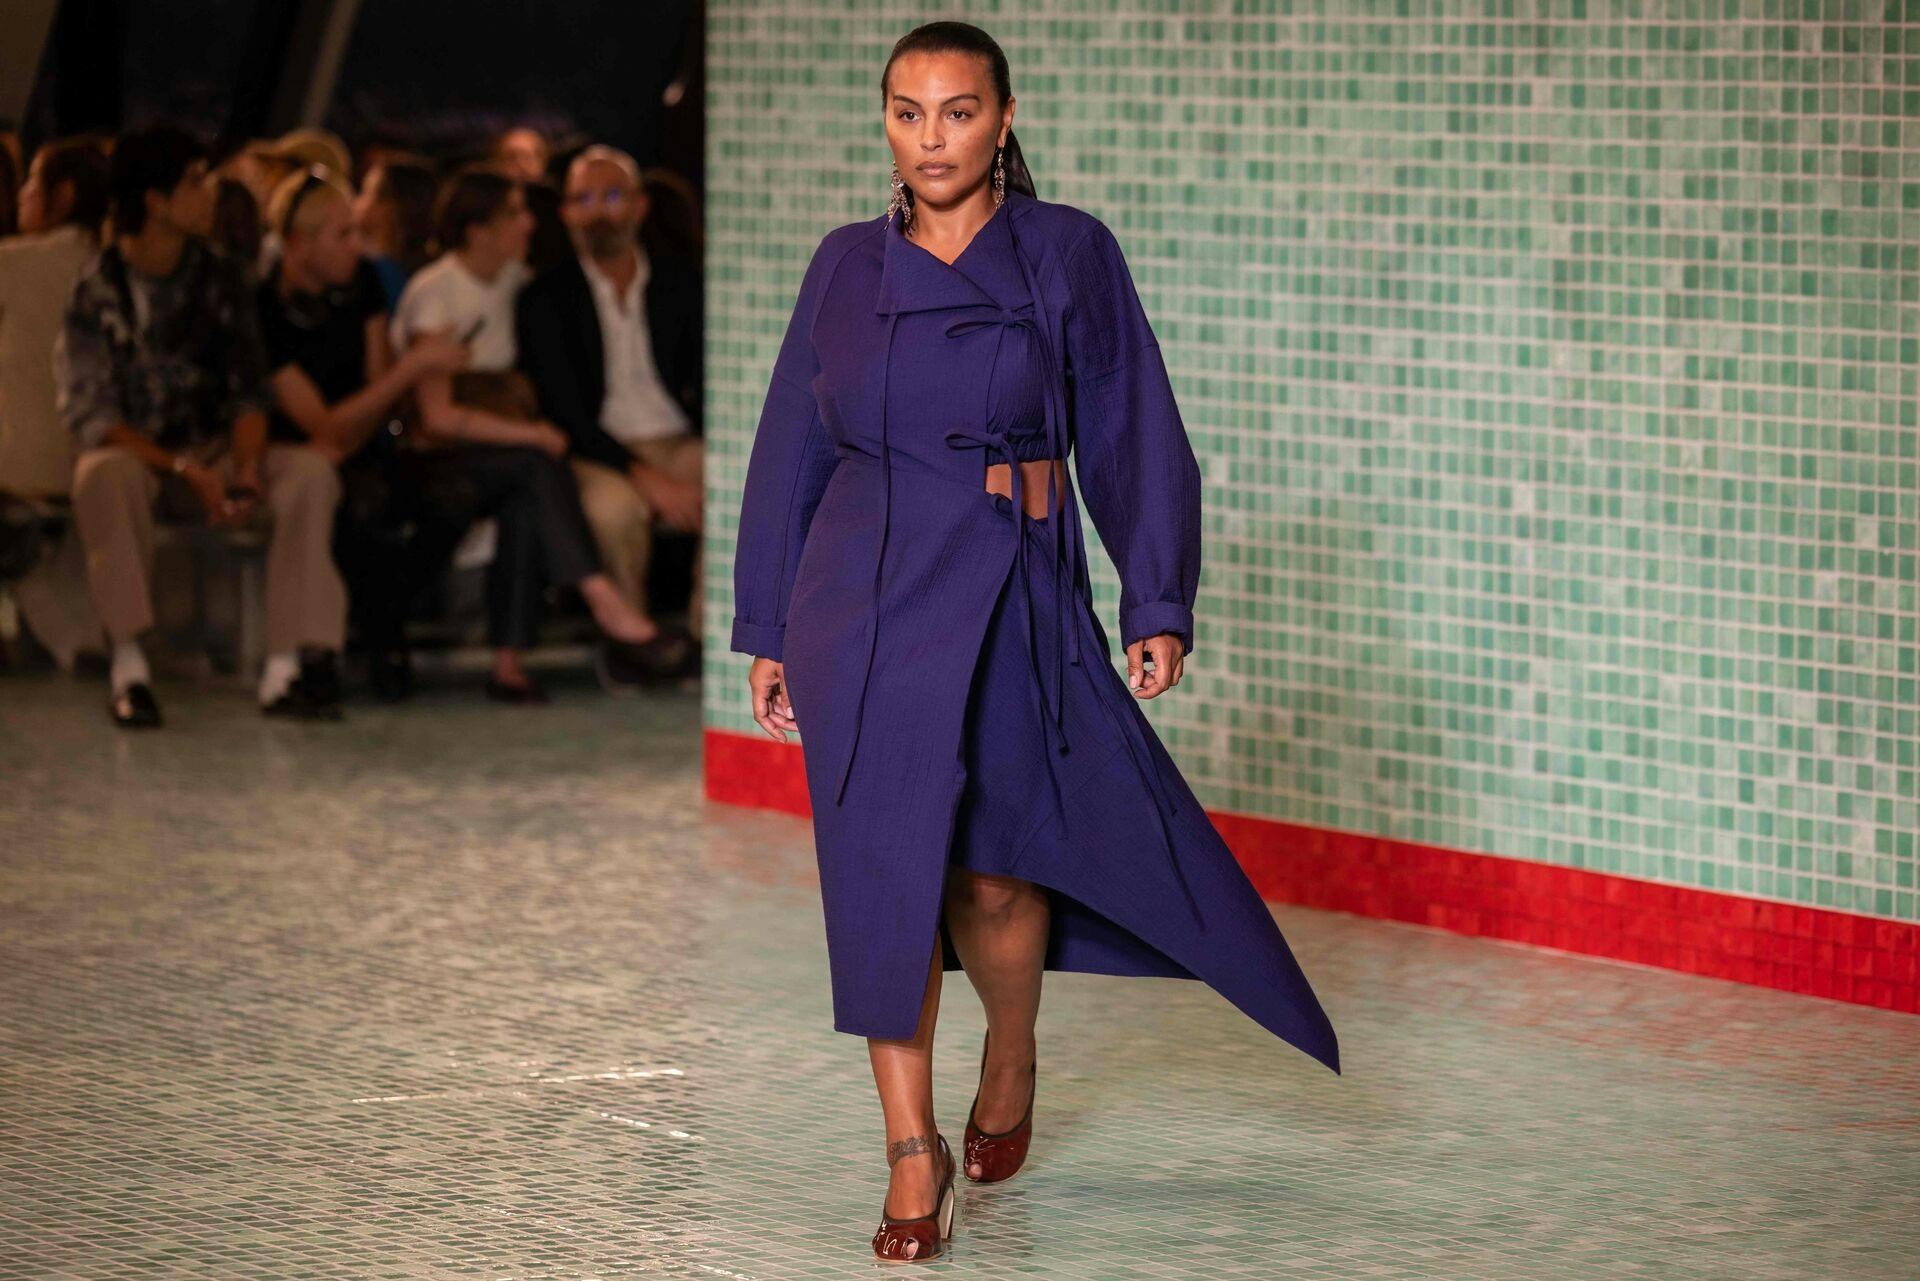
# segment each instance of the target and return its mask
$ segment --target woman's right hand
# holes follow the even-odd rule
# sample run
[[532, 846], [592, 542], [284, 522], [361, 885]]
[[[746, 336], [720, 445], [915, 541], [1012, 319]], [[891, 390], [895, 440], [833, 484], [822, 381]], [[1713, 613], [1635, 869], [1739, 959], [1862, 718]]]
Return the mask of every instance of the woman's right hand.
[[757, 656], [750, 667], [748, 679], [752, 694], [754, 719], [772, 737], [783, 743], [787, 741], [785, 730], [799, 731], [784, 682], [784, 668], [781, 662]]

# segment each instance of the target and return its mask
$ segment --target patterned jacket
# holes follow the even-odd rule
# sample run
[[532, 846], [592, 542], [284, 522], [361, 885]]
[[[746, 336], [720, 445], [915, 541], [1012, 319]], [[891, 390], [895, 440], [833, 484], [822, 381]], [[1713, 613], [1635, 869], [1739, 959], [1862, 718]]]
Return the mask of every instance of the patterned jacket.
[[[90, 261], [75, 286], [54, 351], [58, 412], [80, 449], [98, 447], [115, 424], [123, 424], [169, 448], [181, 448], [223, 435], [245, 411], [267, 412], [272, 404], [267, 367], [253, 293], [243, 266], [199, 239], [189, 239], [175, 271], [161, 280], [136, 279], [116, 245], [109, 245]], [[145, 294], [144, 307], [136, 304], [136, 290]]]

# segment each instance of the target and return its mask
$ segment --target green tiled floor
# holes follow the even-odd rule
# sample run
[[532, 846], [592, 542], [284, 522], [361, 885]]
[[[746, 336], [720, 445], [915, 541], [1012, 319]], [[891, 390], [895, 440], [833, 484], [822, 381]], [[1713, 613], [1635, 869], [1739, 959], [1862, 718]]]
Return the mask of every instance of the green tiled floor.
[[[871, 1275], [865, 1247], [884, 1191], [883, 1145], [861, 1042], [832, 1032], [807, 824], [701, 800], [697, 695], [611, 701], [578, 679], [547, 709], [499, 710], [468, 685], [438, 688], [402, 711], [357, 705], [341, 727], [265, 723], [238, 693], [164, 689], [172, 725], [153, 736], [116, 734], [92, 689], [58, 678], [13, 678], [0, 692], [0, 1278], [781, 1278]], [[1920, 1249], [1920, 1019], [1328, 914], [1279, 910], [1343, 1037], [1344, 1078], [1325, 1072], [1195, 984], [1050, 976], [1032, 1167], [1004, 1188], [965, 1188], [948, 1276], [1110, 1278], [1912, 1278]], [[938, 1093], [942, 1122], [958, 1135], [982, 1022], [958, 975], [946, 990]]]

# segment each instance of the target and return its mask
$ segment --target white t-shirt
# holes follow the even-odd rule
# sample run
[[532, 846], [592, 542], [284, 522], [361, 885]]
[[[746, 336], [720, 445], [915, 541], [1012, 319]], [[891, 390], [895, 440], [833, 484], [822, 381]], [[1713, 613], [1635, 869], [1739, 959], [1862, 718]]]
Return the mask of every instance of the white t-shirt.
[[523, 261], [508, 262], [491, 280], [482, 280], [467, 268], [456, 253], [447, 253], [421, 268], [409, 279], [394, 309], [389, 328], [391, 344], [397, 354], [404, 351], [418, 333], [449, 329], [453, 338], [462, 339], [477, 320], [485, 323], [469, 341], [472, 351], [469, 369], [494, 371], [512, 368], [517, 360], [514, 307], [515, 297], [532, 274]]
[[643, 250], [638, 252], [638, 269], [625, 294], [620, 297], [613, 282], [589, 256], [579, 258], [593, 295], [602, 338], [606, 390], [599, 423], [609, 435], [624, 443], [683, 434], [691, 429], [685, 412], [664, 387], [654, 359], [649, 325], [644, 305], [644, 289], [650, 273], [650, 263]]

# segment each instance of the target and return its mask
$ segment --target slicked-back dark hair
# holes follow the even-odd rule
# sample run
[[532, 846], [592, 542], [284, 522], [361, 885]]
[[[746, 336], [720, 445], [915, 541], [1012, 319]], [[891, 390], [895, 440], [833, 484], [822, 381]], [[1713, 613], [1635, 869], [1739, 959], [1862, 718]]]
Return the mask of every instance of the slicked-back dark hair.
[[[902, 56], [911, 53], [935, 54], [955, 52], [975, 55], [986, 59], [990, 77], [1002, 108], [1012, 95], [1009, 62], [1001, 47], [986, 31], [970, 23], [944, 20], [927, 23], [913, 29], [896, 42], [882, 71], [880, 86], [883, 108], [890, 92], [889, 78], [893, 64]], [[1013, 130], [1009, 128], [1003, 156], [1006, 188], [1037, 197], [1032, 177]], [[914, 197], [909, 186], [903, 193], [910, 205]]]
[[147, 218], [145, 195], [154, 190], [170, 195], [194, 162], [211, 158], [206, 147], [188, 132], [167, 124], [123, 134], [114, 146], [109, 165], [110, 202], [115, 234], [135, 235], [144, 228]]

